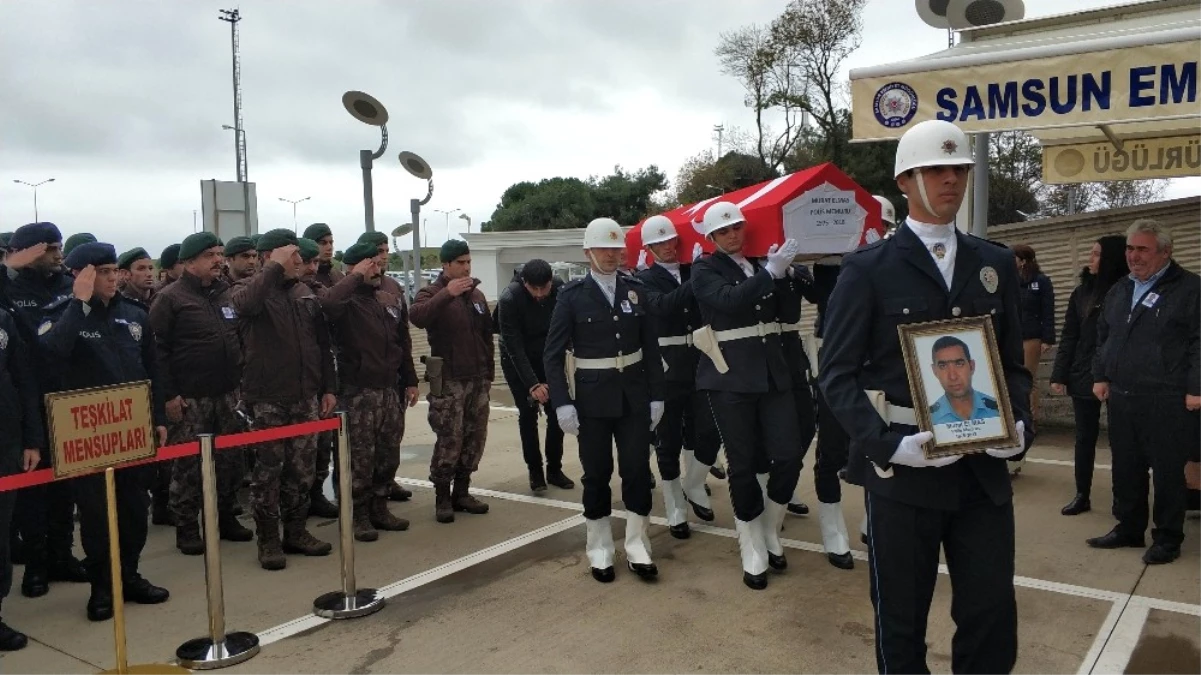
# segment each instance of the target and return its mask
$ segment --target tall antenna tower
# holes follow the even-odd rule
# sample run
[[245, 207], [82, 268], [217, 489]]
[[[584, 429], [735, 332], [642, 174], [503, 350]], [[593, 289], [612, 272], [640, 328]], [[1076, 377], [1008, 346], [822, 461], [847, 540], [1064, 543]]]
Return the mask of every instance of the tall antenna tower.
[[714, 125], [713, 129], [715, 133], [717, 142], [717, 159], [721, 159], [723, 146], [724, 124]]
[[234, 105], [236, 168], [237, 182], [247, 182], [247, 164], [245, 134], [243, 125], [242, 106], [242, 91], [240, 79], [240, 53], [238, 24], [241, 19], [239, 8], [230, 10], [219, 10], [220, 14], [219, 19], [229, 23], [231, 28], [233, 100]]

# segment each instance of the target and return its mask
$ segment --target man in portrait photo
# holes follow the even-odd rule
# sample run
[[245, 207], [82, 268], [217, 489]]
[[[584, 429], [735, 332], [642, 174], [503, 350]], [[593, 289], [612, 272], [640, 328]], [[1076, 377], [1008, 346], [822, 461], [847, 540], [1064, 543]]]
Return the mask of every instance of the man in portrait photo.
[[946, 334], [935, 341], [932, 348], [932, 370], [945, 392], [930, 408], [931, 424], [935, 425], [1000, 417], [999, 405], [995, 399], [974, 389], [972, 381], [976, 366], [967, 344], [962, 339]]

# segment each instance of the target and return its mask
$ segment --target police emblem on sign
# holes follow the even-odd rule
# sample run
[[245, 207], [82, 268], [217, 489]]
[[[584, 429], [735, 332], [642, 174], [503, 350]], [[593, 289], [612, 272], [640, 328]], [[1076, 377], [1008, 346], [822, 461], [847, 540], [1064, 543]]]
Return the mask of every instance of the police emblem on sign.
[[0, 350], [6, 350], [9, 342], [9, 337], [6, 331], [0, 328]]
[[881, 87], [875, 95], [873, 105], [873, 113], [880, 124], [888, 128], [901, 128], [910, 122], [916, 114], [918, 107], [918, 98], [914, 89], [908, 85], [898, 82], [892, 82]]
[[129, 332], [135, 341], [140, 342], [142, 338], [142, 329], [141, 325], [135, 322], [130, 322], [128, 325]]

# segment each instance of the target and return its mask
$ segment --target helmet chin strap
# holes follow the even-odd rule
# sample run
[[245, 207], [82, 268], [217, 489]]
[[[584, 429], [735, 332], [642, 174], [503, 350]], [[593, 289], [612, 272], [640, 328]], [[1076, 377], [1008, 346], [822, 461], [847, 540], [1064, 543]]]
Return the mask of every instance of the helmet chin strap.
[[916, 168], [914, 171], [921, 201], [927, 212], [932, 216], [939, 216], [929, 202], [927, 192], [924, 183], [923, 173], [921, 168]]

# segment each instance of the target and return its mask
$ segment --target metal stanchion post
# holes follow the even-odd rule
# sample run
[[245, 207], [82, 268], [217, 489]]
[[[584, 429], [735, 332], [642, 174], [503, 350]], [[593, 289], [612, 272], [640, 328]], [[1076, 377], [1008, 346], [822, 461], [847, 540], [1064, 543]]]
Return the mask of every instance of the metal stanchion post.
[[383, 608], [386, 599], [375, 589], [357, 589], [355, 577], [352, 507], [353, 499], [351, 472], [351, 450], [348, 440], [348, 419], [346, 411], [339, 411], [340, 426], [338, 432], [338, 446], [337, 459], [339, 471], [339, 519], [342, 590], [323, 594], [314, 601], [314, 613], [318, 616], [331, 619], [355, 618], [371, 614]]
[[199, 438], [200, 448], [203, 504], [204, 554], [206, 577], [209, 636], [190, 640], [177, 648], [176, 655], [181, 665], [193, 669], [213, 669], [226, 667], [245, 662], [260, 652], [259, 636], [248, 632], [226, 632], [224, 621], [223, 585], [219, 547], [218, 507], [215, 465], [213, 455], [213, 434], [201, 434]]
[[113, 612], [116, 667], [112, 669], [101, 671], [102, 674], [181, 673], [191, 672], [182, 667], [165, 664], [140, 664], [131, 666], [128, 664], [124, 609], [122, 569], [120, 554], [119, 532], [116, 501], [115, 470], [111, 465], [105, 471], [105, 480], [112, 596], [113, 600]]

